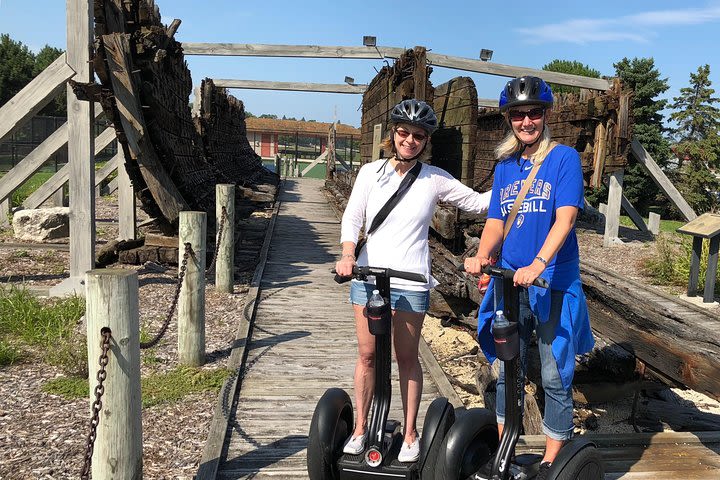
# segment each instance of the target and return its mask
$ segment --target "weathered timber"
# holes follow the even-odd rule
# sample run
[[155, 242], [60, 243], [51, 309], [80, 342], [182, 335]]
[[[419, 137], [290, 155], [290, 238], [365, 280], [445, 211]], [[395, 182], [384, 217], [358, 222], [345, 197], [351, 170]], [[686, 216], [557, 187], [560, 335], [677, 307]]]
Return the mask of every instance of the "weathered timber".
[[475, 143], [477, 139], [477, 125], [478, 105], [477, 92], [473, 81], [468, 77], [457, 77], [435, 88], [433, 107], [437, 113], [440, 127], [433, 135], [432, 140], [433, 154], [432, 163], [447, 171], [466, 185], [471, 186], [473, 182], [475, 151]]
[[318, 92], [327, 93], [356, 94], [363, 94], [368, 85], [348, 84], [326, 84], [320, 83], [298, 82], [263, 81], [251, 80], [219, 79], [213, 79], [213, 83], [218, 87], [225, 88], [248, 89], [294, 91]]
[[720, 431], [720, 415], [701, 411], [694, 406], [684, 405], [660, 399], [649, 397], [641, 400], [638, 406], [636, 417], [637, 425], [656, 431], [661, 431], [668, 426], [674, 431]]
[[122, 125], [123, 132], [128, 143], [133, 161], [137, 163], [141, 173], [146, 183], [164, 216], [172, 223], [177, 221], [181, 211], [187, 210], [189, 206], [160, 162], [147, 136], [144, 118], [138, 101], [137, 94], [132, 77], [133, 68], [131, 64], [129, 39], [126, 35], [116, 34], [102, 36], [107, 60], [110, 66], [111, 78], [115, 93], [116, 104]]
[[582, 279], [588, 299], [593, 328], [606, 338], [610, 339], [636, 356], [649, 367], [678, 383], [720, 399], [720, 344], [714, 333], [720, 318], [691, 304], [673, 298], [626, 278], [622, 278], [594, 264], [583, 260], [581, 271]]
[[[427, 67], [424, 61], [421, 63], [417, 60], [425, 55], [425, 51], [421, 46], [414, 49], [405, 51], [392, 66], [384, 66], [370, 83], [367, 89], [363, 95], [360, 152], [363, 163], [373, 160], [374, 134], [376, 125], [381, 124], [381, 131], [388, 133], [387, 122], [390, 110], [400, 101], [405, 98], [417, 98], [432, 104], [433, 94], [433, 88], [429, 80], [431, 69]], [[420, 88], [424, 85], [425, 91], [425, 97], [417, 97], [416, 86]], [[420, 81], [424, 73], [426, 82]]]
[[652, 179], [663, 191], [678, 209], [688, 222], [692, 220], [698, 216], [656, 163], [651, 156], [638, 140], [634, 139], [631, 143], [632, 153], [639, 163], [643, 165], [650, 175]]

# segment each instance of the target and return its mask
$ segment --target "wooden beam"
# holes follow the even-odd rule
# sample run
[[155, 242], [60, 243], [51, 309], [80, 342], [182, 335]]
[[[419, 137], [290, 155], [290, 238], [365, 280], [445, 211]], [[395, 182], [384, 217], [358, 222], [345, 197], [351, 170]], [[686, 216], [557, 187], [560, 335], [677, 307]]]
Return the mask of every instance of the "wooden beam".
[[606, 91], [612, 86], [612, 82], [608, 80], [528, 68], [507, 65], [460, 57], [451, 56], [428, 52], [427, 57], [428, 63], [431, 65], [468, 71], [514, 78], [525, 75], [533, 75], [543, 78], [545, 81], [557, 84]]
[[[39, 145], [34, 149], [0, 179], [0, 200], [7, 198], [36, 172], [38, 171], [49, 158], [67, 144], [68, 140], [68, 125], [67, 122], [62, 125]], [[96, 118], [103, 110], [99, 106], [96, 112]]]
[[66, 62], [66, 54], [62, 54], [18, 93], [0, 108], [0, 142], [4, 141], [7, 137], [11, 135], [27, 121], [40, 111], [45, 106], [60, 92], [66, 81], [74, 76], [75, 72]]
[[689, 204], [687, 203], [682, 195], [675, 187], [637, 139], [633, 139], [631, 143], [631, 152], [635, 157], [646, 169], [655, 183], [661, 188], [686, 219], [688, 221], [695, 219], [697, 215]]
[[485, 107], [498, 108], [499, 104], [499, 99], [492, 99], [478, 98], [478, 107]]
[[621, 199], [621, 205], [622, 207], [639, 230], [646, 233], [650, 233], [650, 232], [644, 220], [624, 194], [622, 194]]
[[185, 55], [247, 56], [280, 57], [325, 58], [381, 59], [386, 58], [399, 58], [406, 50], [402, 48], [386, 47], [340, 46], [292, 45], [256, 44], [213, 43], [182, 42], [182, 48]]
[[300, 177], [302, 177], [310, 171], [311, 169], [322, 161], [326, 160], [328, 154], [328, 150], [326, 148], [326, 150], [301, 171]]
[[[184, 55], [250, 56], [275, 57], [332, 58], [376, 59], [389, 58], [399, 58], [407, 50], [403, 48], [391, 47], [368, 47], [338, 46], [254, 44], [204, 43], [186, 42], [182, 44]], [[430, 65], [515, 78], [524, 75], [536, 75], [552, 83], [604, 91], [612, 87], [612, 82], [608, 80], [500, 64], [467, 58], [431, 53], [427, 53], [427, 59]]]
[[179, 218], [179, 213], [189, 209], [185, 200], [159, 159], [154, 148], [146, 134], [145, 125], [135, 86], [131, 78], [130, 49], [129, 36], [121, 34], [103, 35], [104, 46], [109, 67], [118, 110], [123, 131], [126, 136], [133, 159], [138, 162], [142, 176], [166, 219], [172, 223]]
[[213, 79], [214, 86], [224, 88], [252, 89], [269, 90], [300, 91], [332, 93], [355, 94], [363, 94], [368, 86], [366, 85], [334, 84], [329, 84], [298, 82], [286, 82], [266, 81], [244, 80], [222, 79]]
[[[68, 121], [68, 160], [70, 180], [69, 185], [70, 227], [70, 278], [67, 286], [77, 287], [85, 277], [86, 272], [95, 267], [95, 206], [94, 183], [94, 102], [79, 100], [70, 85], [66, 85]], [[94, 75], [90, 58], [93, 40], [93, 2], [89, 0], [68, 0], [66, 9], [67, 27], [67, 63], [76, 73], [74, 79], [79, 82], [86, 83], [94, 82]]]
[[608, 204], [605, 215], [606, 217], [605, 228], [603, 240], [603, 247], [608, 247], [617, 243], [622, 243], [618, 238], [620, 207], [621, 209], [622, 186], [624, 171], [613, 172], [609, 180]]

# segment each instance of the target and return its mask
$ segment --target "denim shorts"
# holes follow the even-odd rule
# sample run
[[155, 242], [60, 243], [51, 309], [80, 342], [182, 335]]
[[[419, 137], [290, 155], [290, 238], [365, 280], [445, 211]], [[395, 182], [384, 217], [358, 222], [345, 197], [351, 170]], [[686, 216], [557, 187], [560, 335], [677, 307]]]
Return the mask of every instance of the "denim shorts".
[[[391, 293], [390, 297], [391, 303], [391, 308], [395, 310], [419, 313], [425, 313], [429, 307], [429, 290], [423, 290], [419, 291], [413, 290], [406, 290], [395, 288], [391, 288]], [[350, 300], [353, 304], [360, 305], [365, 305], [373, 292], [377, 287], [372, 284], [363, 282], [351, 281]]]

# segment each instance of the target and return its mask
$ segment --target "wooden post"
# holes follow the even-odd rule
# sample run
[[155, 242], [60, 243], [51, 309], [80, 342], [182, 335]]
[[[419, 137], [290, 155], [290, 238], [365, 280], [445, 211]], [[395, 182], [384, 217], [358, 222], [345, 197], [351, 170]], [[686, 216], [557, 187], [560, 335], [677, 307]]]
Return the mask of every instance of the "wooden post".
[[648, 220], [648, 228], [653, 235], [658, 235], [660, 230], [660, 215], [656, 213], [650, 212]]
[[119, 229], [118, 234], [119, 240], [132, 240], [136, 239], [136, 225], [137, 219], [134, 187], [131, 182], [125, 166], [124, 158], [122, 153], [118, 152], [119, 159], [116, 178], [118, 187], [118, 213]]
[[188, 211], [179, 213], [179, 259], [180, 263], [185, 250], [185, 243], [190, 243], [194, 254], [188, 256], [185, 275], [178, 302], [178, 350], [179, 362], [186, 365], [197, 366], [203, 365], [205, 361], [205, 288], [207, 214], [205, 212]]
[[718, 252], [720, 244], [720, 236], [717, 235], [710, 238], [708, 262], [706, 272], [705, 285], [703, 299], [703, 303], [712, 303], [714, 300], [714, 292], [716, 280], [718, 257]]
[[603, 241], [603, 247], [609, 247], [610, 245], [620, 243], [618, 236], [622, 192], [623, 170], [611, 173], [610, 180], [608, 198], [608, 203], [606, 215], [605, 229]]
[[92, 478], [142, 479], [142, 435], [140, 369], [138, 288], [138, 277], [135, 271], [124, 269], [98, 269], [86, 273], [87, 296], [86, 301], [87, 339], [90, 397], [91, 406], [95, 399], [94, 391], [98, 383], [96, 376], [100, 368], [99, 361], [102, 351], [102, 327], [109, 327], [112, 335], [104, 384], [104, 393], [101, 399], [102, 405], [92, 459]]
[[697, 290], [699, 278], [699, 271], [700, 261], [702, 254], [702, 248], [703, 238], [699, 236], [693, 236], [693, 245], [691, 255], [691, 261], [689, 275], [689, 281], [687, 293], [687, 297], [693, 297], [697, 295]]
[[223, 215], [223, 207], [225, 208], [226, 214], [222, 234], [219, 245], [217, 247], [217, 257], [215, 269], [215, 286], [217, 291], [228, 293], [233, 293], [234, 275], [234, 243], [235, 233], [234, 228], [235, 206], [235, 186], [231, 184], [218, 184], [216, 187], [216, 225], [220, 226]]
[[[70, 169], [70, 202], [70, 277], [80, 280], [87, 271], [94, 268], [95, 252], [95, 233], [94, 222], [95, 218], [94, 173], [94, 133], [93, 129], [94, 109], [94, 102], [80, 101], [68, 84], [67, 91], [68, 127], [68, 154]], [[93, 0], [67, 0], [67, 63], [76, 73], [74, 81], [90, 83], [94, 80], [90, 59], [93, 19]]]
[[0, 227], [10, 227], [10, 196], [1, 201], [0, 202]]
[[607, 204], [603, 203], [599, 203], [599, 205], [598, 209], [601, 214], [606, 215], [607, 213]]

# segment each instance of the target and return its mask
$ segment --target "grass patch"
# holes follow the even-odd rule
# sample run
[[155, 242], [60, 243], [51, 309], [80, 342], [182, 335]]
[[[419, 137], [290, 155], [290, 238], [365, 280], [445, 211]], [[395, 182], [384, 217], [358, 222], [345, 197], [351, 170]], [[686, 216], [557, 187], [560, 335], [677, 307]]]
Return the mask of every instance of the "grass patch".
[[[660, 219], [660, 232], [670, 233], [674, 233], [681, 226], [687, 223], [687, 222], [678, 221], [674, 220], [666, 220]], [[620, 225], [636, 229], [637, 228], [630, 218], [629, 216], [620, 216]]]
[[[167, 373], [150, 375], [141, 379], [142, 401], [143, 408], [161, 404], [177, 402], [189, 394], [209, 391], [218, 393], [230, 371], [226, 369], [208, 370], [203, 370], [193, 367], [179, 366]], [[89, 396], [89, 383], [87, 378], [71, 377], [61, 377], [46, 382], [41, 389], [47, 393], [59, 395], [69, 399], [85, 398]]]
[[[653, 255], [640, 261], [644, 272], [652, 278], [657, 284], [666, 285], [687, 286], [689, 282], [690, 267], [692, 248], [692, 237], [674, 233], [662, 233], [656, 237], [655, 246], [655, 251]], [[704, 285], [707, 268], [709, 252], [709, 241], [704, 241], [700, 260], [698, 285]], [[715, 293], [719, 292], [720, 285], [716, 284]]]
[[58, 299], [41, 300], [22, 288], [12, 288], [8, 290], [0, 290], [0, 344], [6, 345], [5, 351], [10, 351], [7, 345], [13, 345], [17, 354], [0, 356], [0, 366], [14, 363], [23, 353], [40, 352], [44, 361], [60, 367], [69, 374], [85, 372], [87, 368], [85, 339], [76, 333], [77, 323], [85, 311], [85, 302], [83, 298], [75, 296]]
[[55, 172], [38, 172], [33, 175], [16, 190], [12, 193], [12, 206], [14, 207], [21, 206], [24, 201], [44, 183], [52, 177]]
[[50, 380], [42, 385], [42, 390], [46, 393], [62, 396], [64, 398], [70, 400], [81, 398], [89, 398], [89, 383], [87, 378], [73, 377], [58, 377]]
[[206, 370], [184, 366], [179, 366], [165, 374], [155, 374], [142, 378], [142, 404], [144, 408], [160, 404], [176, 402], [189, 394], [211, 391], [217, 393], [230, 373], [228, 369]]
[[16, 346], [4, 341], [0, 340], [0, 366], [7, 365], [11, 365], [15, 363], [20, 360], [21, 354], [19, 350]]

